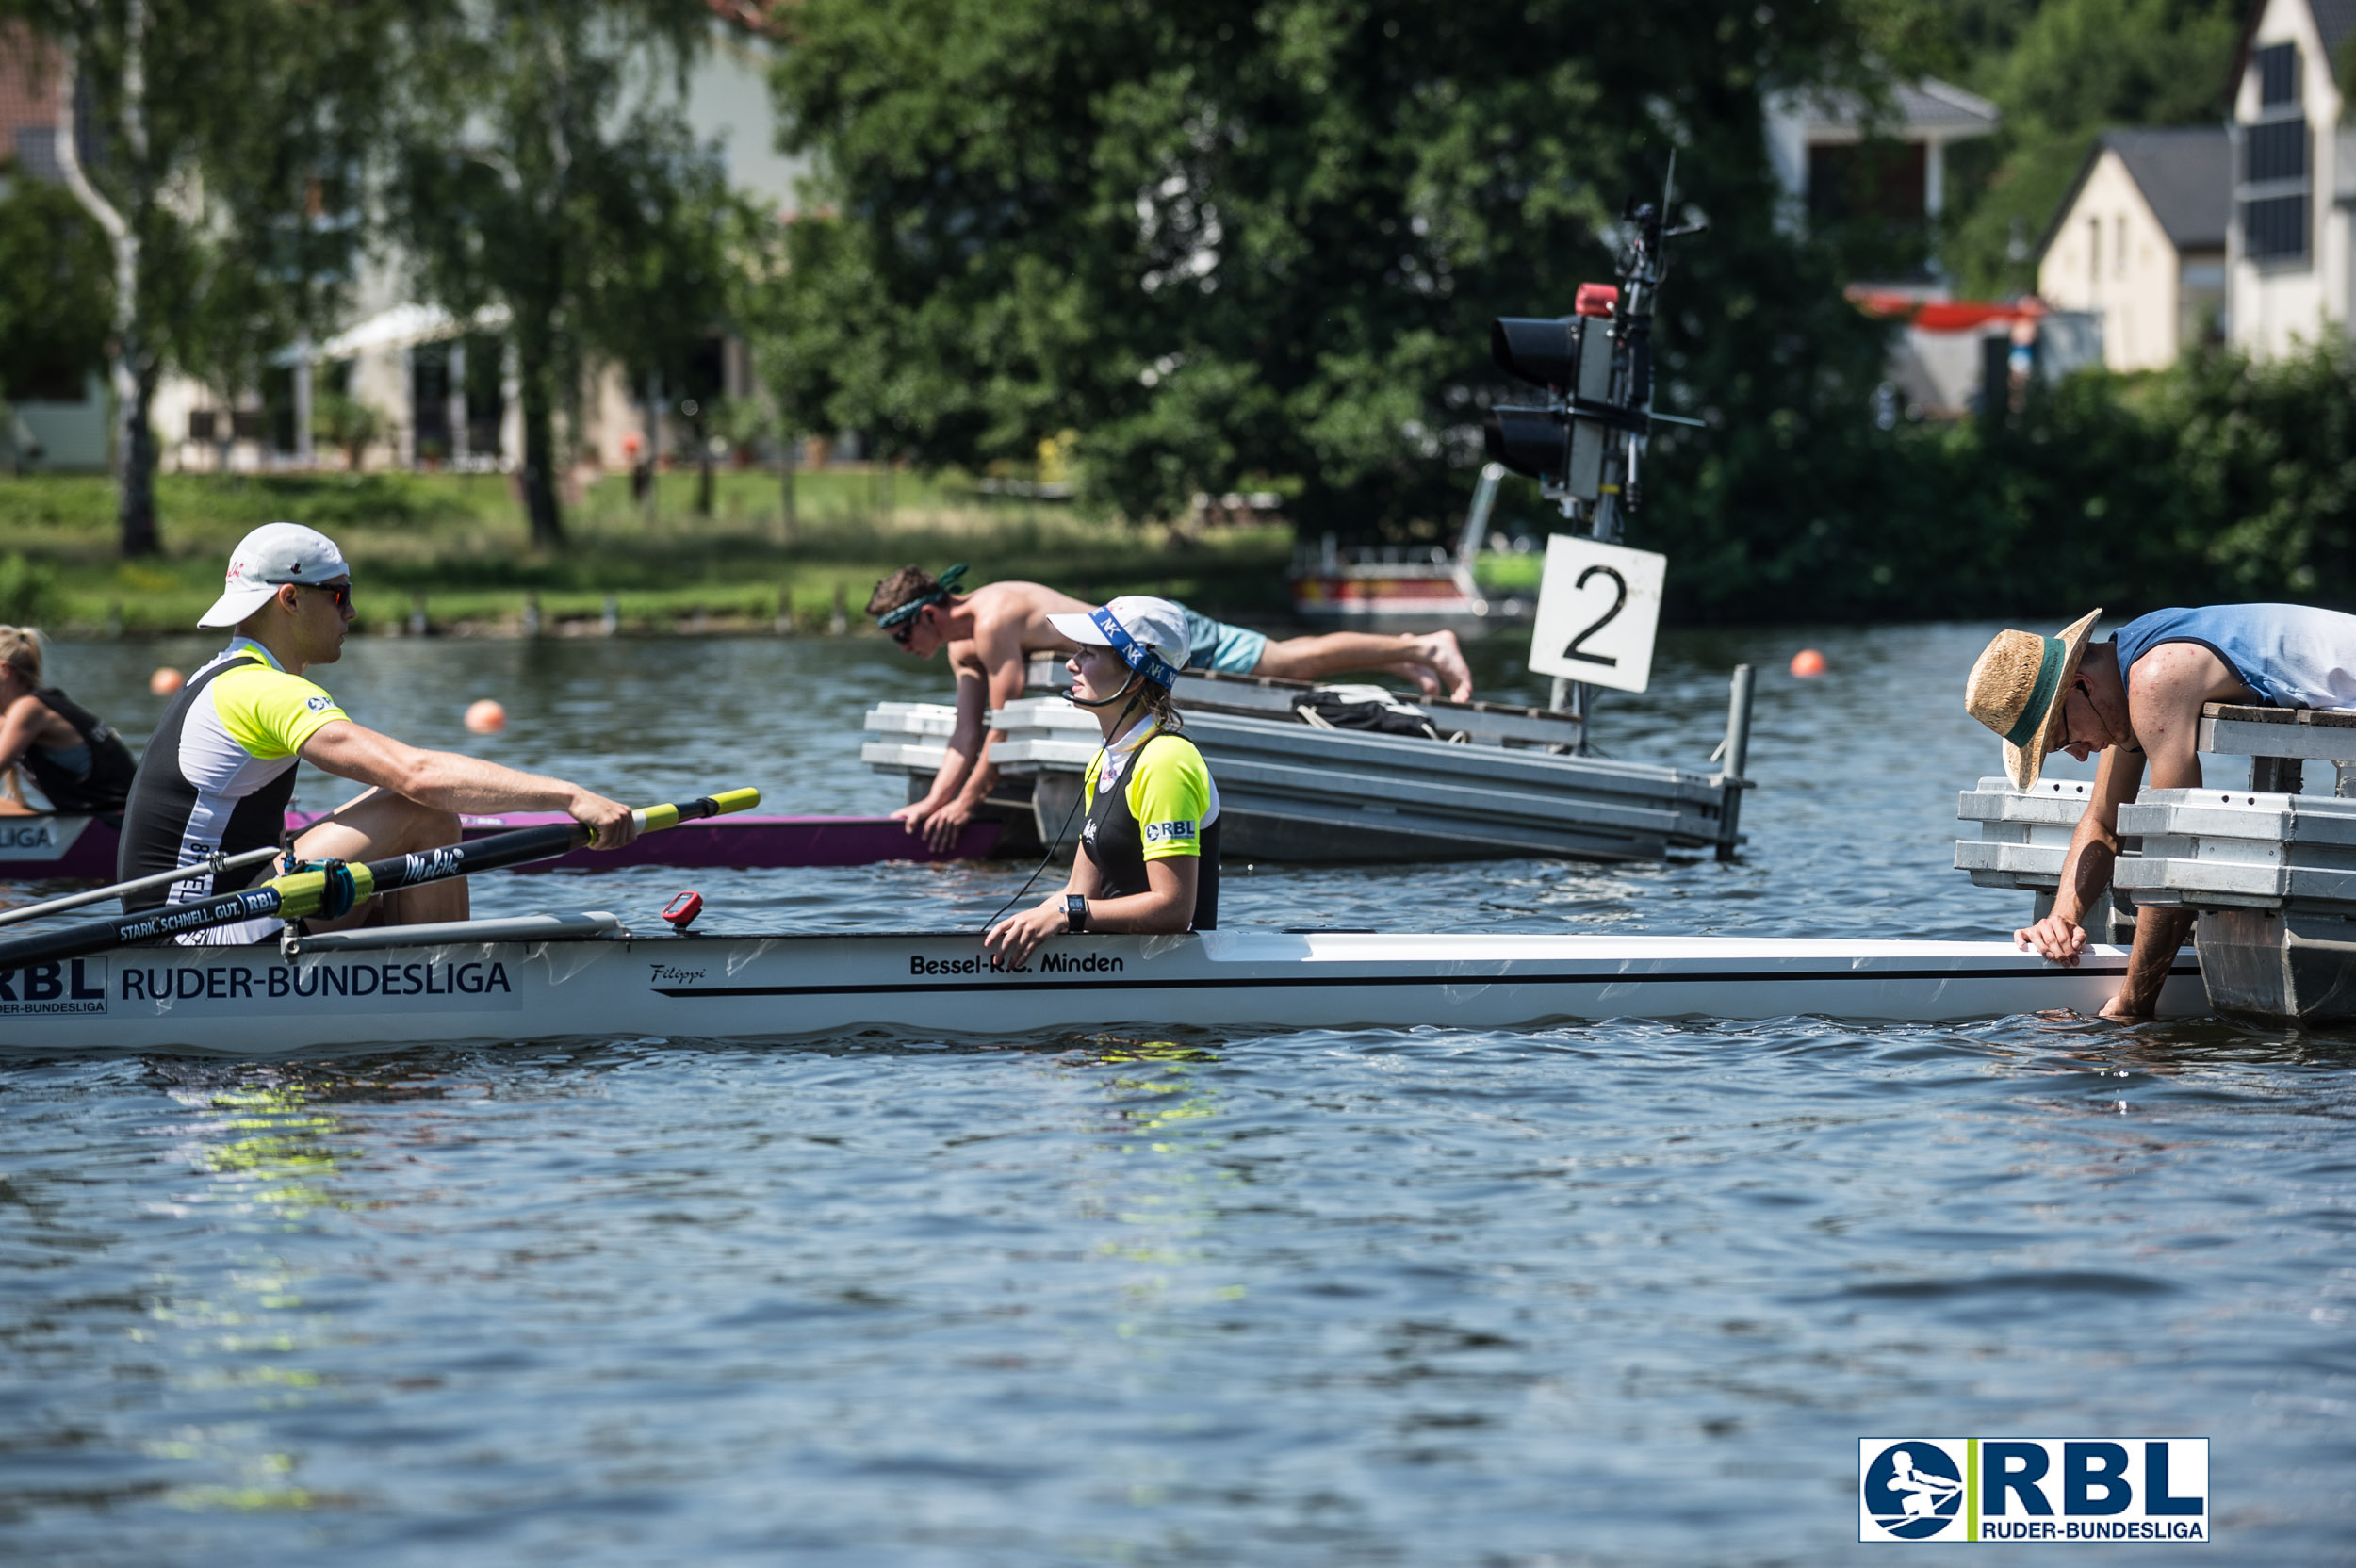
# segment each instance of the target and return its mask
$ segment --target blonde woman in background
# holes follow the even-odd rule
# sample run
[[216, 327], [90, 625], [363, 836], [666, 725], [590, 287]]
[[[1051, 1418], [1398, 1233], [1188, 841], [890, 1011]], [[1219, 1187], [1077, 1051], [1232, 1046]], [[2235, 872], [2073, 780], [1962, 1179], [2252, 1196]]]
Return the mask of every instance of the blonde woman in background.
[[55, 810], [103, 814], [122, 811], [137, 764], [120, 739], [93, 714], [42, 680], [42, 638], [34, 629], [0, 625], [0, 814], [24, 815], [34, 812], [23, 795], [17, 771], [21, 766]]

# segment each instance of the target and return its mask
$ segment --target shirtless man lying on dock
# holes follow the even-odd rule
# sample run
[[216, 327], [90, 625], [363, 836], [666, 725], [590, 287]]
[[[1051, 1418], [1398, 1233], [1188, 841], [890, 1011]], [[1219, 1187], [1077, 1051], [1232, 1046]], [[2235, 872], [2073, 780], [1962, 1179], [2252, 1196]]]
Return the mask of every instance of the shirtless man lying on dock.
[[[2154, 789], [2200, 788], [2204, 784], [2196, 743], [2203, 704], [2214, 702], [2318, 709], [2356, 709], [2356, 616], [2294, 604], [2245, 604], [2159, 611], [2126, 623], [2108, 643], [2086, 645], [2098, 609], [2050, 638], [2016, 629], [2001, 632], [1984, 650], [1968, 677], [1966, 710], [2004, 739], [2007, 775], [2023, 791], [2036, 785], [2046, 756], [2060, 750], [2080, 760], [2100, 752], [2096, 781], [2067, 854], [2051, 913], [2015, 935], [2018, 946], [2072, 967], [2088, 939], [2081, 919], [2109, 887], [2119, 849], [2118, 809], [2136, 797], [2147, 761]], [[2174, 956], [2191, 933], [2192, 910], [2147, 905], [2139, 912], [2125, 982], [2101, 1016], [2125, 1021], [2151, 1016]]]
[[[957, 716], [942, 769], [925, 797], [892, 813], [938, 851], [952, 845], [984, 802], [997, 776], [988, 755], [996, 733], [987, 728], [987, 713], [1021, 698], [1030, 655], [1071, 652], [1072, 645], [1048, 624], [1052, 614], [1085, 614], [1094, 607], [1042, 584], [1024, 581], [993, 582], [968, 593], [957, 590], [966, 567], [959, 564], [936, 578], [917, 566], [905, 567], [876, 584], [866, 610], [903, 649], [923, 659], [946, 646], [957, 683]], [[1341, 632], [1276, 640], [1186, 611], [1191, 652], [1186, 668], [1305, 680], [1353, 671], [1387, 673], [1412, 678], [1428, 697], [1470, 700], [1472, 678], [1453, 631], [1404, 634]]]

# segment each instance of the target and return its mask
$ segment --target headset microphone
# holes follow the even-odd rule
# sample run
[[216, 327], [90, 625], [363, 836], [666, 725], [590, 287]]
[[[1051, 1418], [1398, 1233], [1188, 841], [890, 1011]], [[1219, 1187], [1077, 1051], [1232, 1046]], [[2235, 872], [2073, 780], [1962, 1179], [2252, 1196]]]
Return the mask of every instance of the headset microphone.
[[1078, 705], [1093, 708], [1100, 708], [1108, 706], [1121, 699], [1128, 692], [1137, 678], [1137, 672], [1131, 671], [1121, 688], [1106, 697], [1095, 699], [1081, 698], [1068, 691], [1064, 694], [1067, 700]]

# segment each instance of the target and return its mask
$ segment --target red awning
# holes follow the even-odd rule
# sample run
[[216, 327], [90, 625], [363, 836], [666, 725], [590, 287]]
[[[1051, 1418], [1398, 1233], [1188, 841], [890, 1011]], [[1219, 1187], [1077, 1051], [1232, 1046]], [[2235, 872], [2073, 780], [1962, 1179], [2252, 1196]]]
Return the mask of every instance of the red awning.
[[2024, 296], [2016, 302], [1923, 301], [1896, 290], [1876, 290], [1854, 286], [1845, 291], [1847, 298], [1867, 315], [1879, 318], [1903, 320], [1920, 330], [1938, 333], [1958, 333], [1972, 331], [1990, 324], [2037, 320], [2048, 312], [2046, 305], [2033, 296]]

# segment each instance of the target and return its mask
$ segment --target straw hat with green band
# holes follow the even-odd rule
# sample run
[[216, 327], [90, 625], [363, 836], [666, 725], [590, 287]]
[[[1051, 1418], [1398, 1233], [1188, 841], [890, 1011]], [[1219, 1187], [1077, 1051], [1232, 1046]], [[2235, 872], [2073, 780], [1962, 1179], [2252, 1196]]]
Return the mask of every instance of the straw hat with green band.
[[2037, 782], [2060, 720], [2062, 698], [2077, 671], [2092, 626], [2102, 612], [2097, 608], [2053, 638], [2013, 629], [1998, 633], [1975, 662], [1967, 681], [1966, 711], [2004, 739], [2006, 772], [2018, 789], [2029, 789]]

